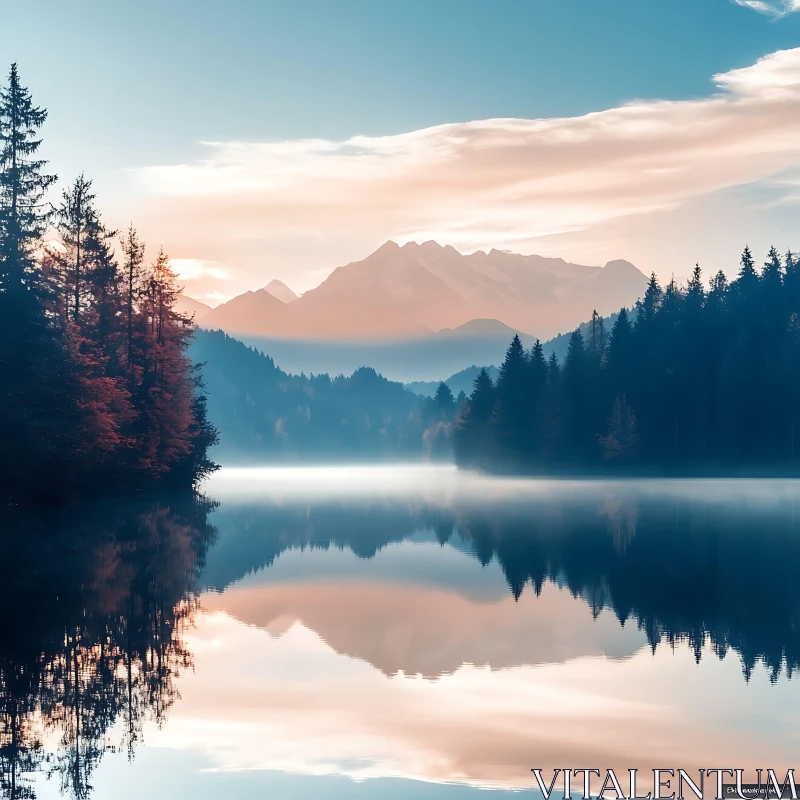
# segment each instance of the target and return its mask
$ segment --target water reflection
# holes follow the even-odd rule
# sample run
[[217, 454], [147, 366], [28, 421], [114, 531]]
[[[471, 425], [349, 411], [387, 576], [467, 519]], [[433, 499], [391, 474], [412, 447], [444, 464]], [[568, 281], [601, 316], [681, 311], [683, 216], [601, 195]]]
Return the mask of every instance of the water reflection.
[[[162, 726], [178, 695], [177, 679], [192, 662], [183, 635], [196, 610], [197, 600], [191, 591], [215, 532], [206, 522], [209, 504], [192, 500], [176, 504], [157, 502], [119, 505], [38, 516], [18, 516], [5, 519], [0, 543], [6, 562], [0, 589], [0, 605], [6, 612], [0, 618], [0, 787], [5, 798], [35, 798], [34, 773], [41, 772], [59, 783], [61, 793], [78, 798], [90, 797], [93, 775], [105, 753], [120, 747], [131, 757], [147, 720]], [[115, 725], [120, 733], [118, 742], [110, 737]]]
[[[286, 479], [260, 483], [258, 493], [246, 481], [259, 479], [251, 473], [230, 485], [233, 475], [225, 475], [218, 488], [234, 497], [217, 514], [224, 536], [203, 578], [207, 585], [221, 590], [256, 570], [268, 567], [286, 550], [346, 548], [361, 558], [371, 558], [386, 545], [425, 536], [473, 555], [484, 567], [494, 560], [500, 565], [514, 600], [527, 591], [539, 596], [548, 582], [585, 601], [596, 619], [602, 609], [612, 610], [620, 625], [640, 629], [650, 646], [688, 644], [698, 662], [709, 649], [722, 658], [731, 647], [741, 659], [743, 677], [748, 681], [756, 664], [766, 665], [774, 682], [784, 670], [788, 678], [800, 663], [800, 594], [796, 588], [796, 566], [800, 561], [800, 523], [796, 511], [800, 490], [793, 482], [767, 481], [574, 482], [566, 481], [520, 481], [461, 476], [445, 470], [408, 470], [395, 488], [385, 480], [392, 472], [369, 469], [363, 475], [335, 476], [332, 483], [297, 483]], [[390, 599], [380, 592], [389, 609], [413, 609], [413, 600]], [[331, 608], [309, 597], [303, 617]], [[407, 662], [381, 666], [390, 673], [410, 668]], [[399, 580], [412, 584], [415, 574], [406, 572]], [[355, 610], [371, 603], [353, 599]], [[420, 659], [430, 651], [420, 641]], [[466, 652], [462, 661], [476, 662]], [[518, 663], [532, 663], [524, 655]]]
[[[798, 483], [777, 481], [595, 482], [494, 479], [437, 468], [370, 468], [224, 471], [206, 488], [221, 504], [157, 502], [7, 522], [2, 535], [8, 578], [0, 586], [3, 607], [20, 610], [0, 620], [0, 774], [4, 796], [43, 798], [57, 792], [76, 797], [140, 797], [144, 785], [152, 798], [263, 796], [279, 785], [281, 796], [371, 796], [348, 779], [401, 782], [397, 797], [435, 797], [432, 783], [450, 798], [477, 788], [531, 789], [530, 766], [591, 765], [607, 767], [791, 766], [800, 738], [795, 718], [800, 631]], [[156, 780], [140, 756], [128, 763], [146, 737], [146, 753], [169, 753]], [[238, 793], [246, 772], [252, 794]]]

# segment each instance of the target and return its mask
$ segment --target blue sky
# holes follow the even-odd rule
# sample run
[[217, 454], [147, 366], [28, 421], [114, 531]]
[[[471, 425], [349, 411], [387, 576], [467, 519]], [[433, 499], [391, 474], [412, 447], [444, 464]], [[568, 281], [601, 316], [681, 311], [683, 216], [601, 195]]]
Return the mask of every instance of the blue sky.
[[[106, 0], [37, 0], [35, 15], [25, 2], [5, 9], [0, 44], [6, 62], [17, 60], [27, 81], [52, 114], [48, 129], [51, 150], [74, 149], [86, 162], [83, 167], [138, 164], [143, 158], [180, 156], [196, 140], [330, 137], [399, 133], [441, 123], [498, 117], [545, 117], [580, 114], [614, 106], [636, 98], [684, 99], [708, 94], [711, 75], [753, 63], [761, 55], [800, 44], [800, 14], [774, 20], [727, 0], [340, 0], [261, 0], [214, 2], [206, 0]], [[105, 113], [97, 114], [97, 104], [106, 103]]]
[[[45, 154], [66, 181], [82, 169], [94, 180], [114, 222], [136, 212], [146, 238], [165, 238], [176, 257], [217, 264], [241, 275], [236, 287], [278, 276], [305, 288], [342, 260], [364, 256], [391, 224], [346, 246], [300, 248], [295, 240], [278, 248], [260, 276], [239, 246], [194, 252], [166, 230], [146, 231], [145, 198], [154, 192], [131, 178], [141, 169], [194, 163], [208, 156], [201, 142], [343, 141], [355, 136], [376, 137], [404, 134], [440, 124], [510, 117], [524, 119], [578, 117], [640, 100], [709, 98], [716, 90], [711, 77], [755, 64], [759, 58], [800, 45], [800, 13], [764, 14], [731, 0], [337, 0], [229, 1], [108, 2], [38, 0], [34, 7], [20, 2], [4, 10], [0, 49], [8, 62], [15, 60], [38, 101], [50, 110]], [[442, 226], [403, 222], [397, 224], [397, 236]], [[310, 238], [324, 241], [328, 233], [314, 229]]]

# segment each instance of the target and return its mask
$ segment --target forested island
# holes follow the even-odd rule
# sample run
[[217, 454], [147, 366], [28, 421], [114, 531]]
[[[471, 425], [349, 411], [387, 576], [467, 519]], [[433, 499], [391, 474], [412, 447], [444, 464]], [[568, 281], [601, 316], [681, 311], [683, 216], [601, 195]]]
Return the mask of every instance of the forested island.
[[45, 200], [56, 179], [39, 156], [40, 133], [47, 111], [36, 106], [12, 64], [7, 84], [0, 94], [0, 442], [0, 497], [13, 501], [50, 502], [82, 494], [160, 487], [190, 488], [214, 467], [206, 452], [216, 440], [216, 430], [208, 423], [197, 371], [186, 352], [193, 329], [192, 321], [175, 310], [179, 287], [163, 251], [150, 266], [145, 263], [144, 246], [133, 226], [121, 236], [121, 258], [115, 257], [114, 244], [120, 234], [106, 226], [96, 206], [91, 182], [82, 176], [62, 192], [60, 203], [55, 206]]
[[586, 333], [573, 332], [563, 361], [545, 358], [539, 342], [527, 353], [517, 337], [512, 341], [495, 385], [485, 373], [479, 374], [470, 397], [460, 410], [453, 439], [458, 466], [510, 472], [587, 474], [611, 470], [641, 474], [792, 474], [798, 469], [798, 423], [800, 396], [800, 263], [790, 250], [783, 259], [773, 247], [759, 271], [749, 248], [744, 248], [738, 277], [730, 283], [720, 271], [705, 289], [699, 265], [684, 288], [673, 280], [663, 289], [653, 274], [645, 294], [632, 311], [621, 309], [608, 333], [596, 315]]

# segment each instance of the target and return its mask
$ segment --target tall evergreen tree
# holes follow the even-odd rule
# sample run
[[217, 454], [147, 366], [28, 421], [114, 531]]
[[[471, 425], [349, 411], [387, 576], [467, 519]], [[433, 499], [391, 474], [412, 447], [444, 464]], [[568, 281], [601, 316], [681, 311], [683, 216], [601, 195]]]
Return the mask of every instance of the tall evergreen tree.
[[749, 246], [745, 246], [740, 261], [740, 270], [738, 274], [738, 279], [740, 280], [751, 281], [757, 277], [755, 266], [755, 262], [751, 252]]
[[39, 131], [47, 116], [47, 112], [33, 104], [31, 94], [20, 82], [17, 65], [12, 63], [7, 85], [0, 93], [0, 231], [0, 292], [17, 296], [22, 285], [33, 289], [36, 277], [34, 252], [45, 229], [49, 214], [44, 201], [45, 192], [55, 182], [56, 176], [45, 173], [47, 162], [36, 157], [41, 144]]
[[624, 387], [627, 382], [627, 374], [631, 359], [633, 355], [632, 348], [632, 327], [629, 320], [627, 309], [621, 308], [613, 325], [607, 349], [607, 370], [613, 382], [616, 387]]
[[455, 401], [451, 388], [444, 382], [440, 382], [434, 397], [434, 402], [441, 417], [445, 419], [451, 418], [455, 408]]
[[529, 359], [530, 389], [533, 393], [540, 391], [546, 382], [547, 376], [547, 360], [545, 359], [543, 346], [538, 338], [530, 350]]
[[140, 240], [136, 229], [131, 224], [121, 245], [123, 255], [122, 276], [122, 290], [124, 301], [126, 368], [128, 378], [129, 390], [133, 392], [138, 380], [137, 375], [140, 360], [136, 325], [137, 321], [136, 314], [146, 289], [145, 282], [144, 257], [145, 245]]
[[637, 326], [643, 329], [647, 328], [654, 320], [661, 303], [663, 293], [655, 272], [652, 271], [644, 296], [638, 305]]
[[554, 351], [548, 360], [548, 383], [553, 384], [557, 382], [560, 378], [561, 371], [557, 356]]
[[98, 231], [99, 221], [94, 204], [96, 197], [91, 190], [92, 182], [80, 174], [73, 185], [62, 193], [62, 202], [57, 213], [58, 222], [57, 226], [64, 250], [59, 259], [63, 264], [63, 284], [65, 308], [75, 324], [79, 323], [82, 309], [81, 304], [83, 294], [88, 290], [88, 265], [91, 252], [87, 241], [92, 230]]
[[763, 310], [774, 323], [775, 317], [774, 312], [781, 300], [783, 280], [783, 266], [780, 255], [773, 245], [769, 251], [761, 273], [762, 305]]
[[38, 133], [46, 118], [46, 111], [35, 106], [28, 90], [21, 85], [16, 65], [12, 65], [7, 85], [0, 93], [0, 440], [3, 444], [0, 460], [0, 490], [13, 494], [27, 481], [45, 491], [62, 466], [61, 458], [74, 444], [72, 433], [76, 415], [72, 377], [64, 361], [61, 343], [46, 318], [47, 288], [37, 268], [37, 252], [49, 217], [43, 197], [56, 178], [46, 173], [46, 162], [37, 156], [41, 143]]
[[583, 460], [589, 457], [594, 445], [592, 437], [592, 405], [594, 400], [589, 393], [593, 375], [593, 367], [581, 331], [577, 328], [570, 337], [563, 370], [564, 414], [566, 456], [568, 460]]
[[527, 355], [519, 337], [516, 333], [507, 351], [504, 361], [499, 370], [497, 385], [497, 402], [494, 421], [498, 432], [498, 446], [504, 451], [510, 463], [517, 463], [522, 455], [523, 444], [518, 433], [526, 429], [530, 413], [529, 403], [527, 398], [529, 367]]
[[705, 291], [702, 279], [702, 272], [699, 264], [696, 264], [693, 270], [692, 275], [688, 282], [686, 295], [687, 307], [693, 312], [696, 310], [701, 310], [705, 299]]
[[459, 424], [455, 431], [454, 442], [457, 463], [468, 466], [488, 465], [491, 461], [495, 449], [491, 445], [493, 430], [491, 424], [496, 401], [496, 389], [486, 369], [482, 368], [473, 383], [473, 389]]

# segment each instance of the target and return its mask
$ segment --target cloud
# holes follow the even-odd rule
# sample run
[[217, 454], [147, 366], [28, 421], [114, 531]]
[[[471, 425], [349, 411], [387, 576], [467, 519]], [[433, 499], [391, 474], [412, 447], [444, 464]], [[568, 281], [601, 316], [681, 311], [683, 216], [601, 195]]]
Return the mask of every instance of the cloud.
[[778, 2], [768, 2], [765, 0], [731, 0], [736, 4], [775, 18], [780, 18], [800, 9], [800, 0], [778, 0]]
[[704, 98], [680, 101], [644, 100], [575, 117], [538, 119], [495, 119], [447, 124], [390, 136], [357, 136], [341, 141], [310, 139], [276, 142], [206, 142], [206, 157], [195, 162], [141, 168], [132, 177], [148, 196], [154, 225], [169, 226], [170, 252], [189, 246], [222, 264], [236, 264], [240, 275], [252, 275], [251, 286], [262, 285], [268, 274], [308, 288], [297, 275], [364, 255], [387, 238], [402, 241], [435, 239], [466, 251], [496, 247], [525, 252], [542, 251], [544, 237], [567, 237], [625, 218], [680, 208], [690, 200], [724, 189], [762, 181], [800, 164], [800, 48], [772, 53], [752, 65], [713, 76], [716, 91]]
[[202, 277], [210, 277], [216, 280], [224, 281], [231, 280], [232, 276], [229, 270], [215, 263], [204, 260], [192, 258], [174, 258], [169, 260], [171, 267], [180, 280], [187, 281], [196, 280]]
[[[624, 662], [589, 656], [535, 666], [513, 666], [499, 671], [467, 663], [433, 681], [401, 672], [387, 676], [367, 661], [338, 653], [313, 630], [288, 618], [274, 620], [273, 633], [247, 625], [219, 610], [200, 614], [186, 638], [197, 668], [181, 677], [181, 698], [163, 729], [148, 728], [145, 732], [149, 746], [191, 751], [203, 759], [207, 769], [221, 772], [270, 770], [299, 775], [343, 775], [355, 780], [400, 778], [496, 789], [531, 790], [531, 765], [596, 764], [624, 773], [629, 767], [649, 771], [664, 762], [692, 770], [728, 759], [749, 767], [767, 760], [784, 770], [793, 759], [792, 741], [779, 730], [766, 730], [757, 737], [742, 735], [735, 723], [757, 713], [769, 687], [766, 676], [746, 694], [735, 714], [720, 705], [718, 686], [742, 680], [736, 657], [705, 663], [705, 682], [698, 683], [693, 655], [689, 647], [660, 648], [654, 657], [646, 647]], [[383, 632], [384, 646], [401, 652], [416, 641], [417, 630], [407, 621], [402, 628]], [[662, 682], [654, 700], [651, 683], [655, 668]], [[550, 624], [544, 635], [558, 638], [563, 630]], [[576, 598], [562, 598], [563, 603], [583, 604]], [[788, 710], [779, 723], [790, 726]], [[558, 591], [551, 587], [544, 603]], [[215, 600], [223, 605], [228, 593]], [[588, 609], [580, 610], [590, 620]]]

